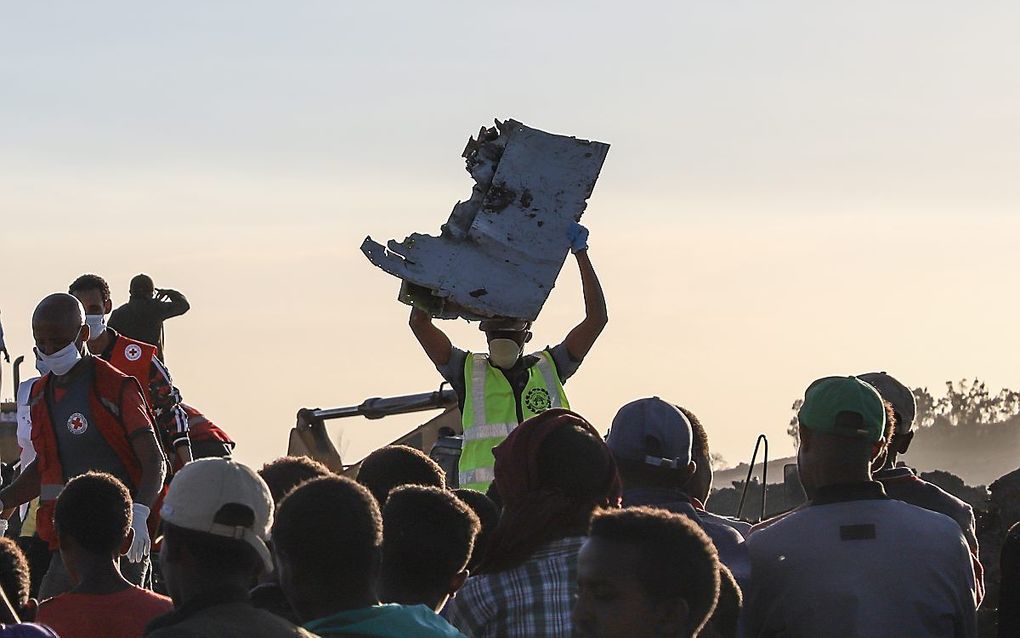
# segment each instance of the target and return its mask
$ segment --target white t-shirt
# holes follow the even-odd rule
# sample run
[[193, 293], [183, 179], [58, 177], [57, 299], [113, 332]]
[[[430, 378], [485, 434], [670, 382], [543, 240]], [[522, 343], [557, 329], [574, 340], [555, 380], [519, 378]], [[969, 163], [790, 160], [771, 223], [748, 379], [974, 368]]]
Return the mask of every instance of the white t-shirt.
[[752, 564], [752, 585], [747, 601], [749, 635], [826, 638], [926, 636], [931, 638], [976, 636], [975, 581], [969, 549], [958, 525], [949, 517], [882, 496], [857, 500], [820, 499], [817, 495], [814, 504], [795, 512], [771, 526], [749, 535], [747, 542]]
[[[31, 417], [30, 408], [28, 404], [32, 386], [40, 377], [35, 377], [19, 383], [16, 400], [17, 410], [17, 440], [21, 449], [20, 462], [22, 471], [37, 457], [31, 439]], [[20, 507], [20, 515], [23, 519], [27, 513], [29, 505], [25, 504]]]

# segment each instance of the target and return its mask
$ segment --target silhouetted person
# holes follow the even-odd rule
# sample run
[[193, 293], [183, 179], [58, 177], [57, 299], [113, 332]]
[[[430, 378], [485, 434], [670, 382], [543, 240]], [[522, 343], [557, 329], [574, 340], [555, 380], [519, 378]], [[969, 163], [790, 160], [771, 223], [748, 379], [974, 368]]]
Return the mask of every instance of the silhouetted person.
[[140, 274], [131, 279], [129, 301], [114, 310], [110, 317], [109, 325], [118, 331], [131, 338], [155, 345], [160, 359], [164, 360], [164, 339], [163, 322], [167, 319], [185, 314], [190, 309], [190, 305], [184, 295], [174, 289], [155, 289], [153, 281], [148, 275]]
[[658, 509], [639, 507], [598, 513], [593, 517], [589, 536], [580, 551], [577, 570], [578, 594], [573, 611], [575, 634], [585, 638], [691, 638], [698, 635], [715, 608], [720, 588], [720, 568], [715, 548], [710, 538], [688, 517]]
[[1013, 638], [1020, 635], [1020, 523], [1016, 523], [1010, 529], [1003, 544], [1000, 559], [1000, 567], [1001, 581], [998, 614], [998, 638]]
[[747, 542], [752, 561], [752, 584], [747, 596], [748, 635], [759, 637], [779, 636], [829, 638], [924, 636], [932, 638], [976, 637], [976, 588], [969, 550], [958, 525], [949, 517], [887, 497], [881, 483], [871, 479], [871, 463], [883, 453], [887, 418], [885, 404], [875, 388], [856, 377], [827, 377], [810, 384], [798, 414], [799, 429], [798, 468], [810, 503], [768, 527], [751, 533]]
[[145, 635], [154, 638], [275, 638], [310, 637], [309, 633], [280, 617], [253, 606], [249, 596], [249, 586], [261, 573], [273, 571], [273, 560], [266, 541], [273, 519], [273, 502], [266, 483], [250, 468], [227, 459], [207, 458], [188, 463], [173, 479], [161, 510], [164, 523], [164, 538], [160, 553], [160, 563], [167, 587], [177, 609], [150, 622]]
[[882, 483], [886, 493], [889, 497], [929, 510], [944, 514], [955, 520], [960, 527], [971, 551], [980, 601], [984, 594], [983, 573], [976, 531], [976, 522], [972, 507], [968, 504], [937, 486], [920, 478], [913, 469], [897, 461], [899, 456], [907, 453], [914, 434], [913, 427], [916, 411], [915, 397], [909, 388], [885, 372], [863, 374], [859, 378], [872, 385], [892, 408], [895, 426], [887, 431], [886, 455], [880, 469], [874, 472], [874, 479]]
[[169, 598], [135, 586], [122, 576], [119, 566], [120, 551], [130, 533], [132, 514], [130, 495], [122, 483], [109, 474], [91, 472], [72, 479], [58, 498], [54, 514], [55, 524], [60, 540], [60, 554], [73, 585], [70, 591], [43, 602], [38, 609], [37, 621], [52, 628], [63, 638], [138, 638], [150, 620], [173, 609], [173, 603]]
[[337, 636], [424, 638], [457, 638], [462, 634], [425, 605], [380, 604], [376, 588], [381, 558], [382, 522], [378, 505], [367, 489], [346, 477], [331, 476], [311, 480], [291, 491], [279, 505], [272, 536], [279, 579], [288, 599], [307, 629], [326, 638]]
[[446, 488], [445, 472], [436, 462], [417, 449], [401, 445], [390, 445], [375, 450], [362, 461], [357, 476], [357, 481], [371, 492], [382, 509], [390, 490], [403, 485], [416, 485]]
[[0, 322], [0, 353], [2, 353], [6, 362], [10, 362], [10, 358], [5, 344], [4, 337], [2, 322]]
[[750, 580], [750, 563], [743, 537], [733, 528], [699, 512], [695, 506], [695, 500], [683, 489], [698, 469], [692, 455], [693, 429], [685, 414], [675, 406], [657, 397], [651, 397], [631, 402], [621, 408], [613, 420], [607, 439], [607, 444], [615, 459], [623, 482], [623, 507], [643, 506], [660, 508], [689, 517], [706, 532], [717, 548], [720, 560], [732, 571], [745, 588]]
[[402, 486], [391, 491], [383, 509], [383, 543], [379, 592], [381, 601], [411, 605], [424, 605], [438, 612], [461, 587], [468, 577], [467, 566], [480, 525], [476, 516], [468, 506], [449, 491], [434, 487]]
[[500, 509], [493, 500], [483, 493], [466, 488], [462, 488], [452, 491], [455, 495], [471, 508], [479, 520], [480, 526], [479, 532], [476, 538], [467, 570], [475, 574], [486, 557], [492, 534], [498, 524], [500, 516]]
[[580, 416], [565, 409], [551, 409], [521, 424], [495, 450], [495, 485], [505, 506], [478, 576], [472, 576], [445, 608], [445, 613], [453, 624], [470, 636], [517, 638], [526, 636], [567, 637], [572, 635], [571, 611], [577, 588], [577, 556], [588, 529], [592, 513], [603, 508], [618, 507], [622, 489], [613, 457], [599, 433]]
[[699, 638], [735, 638], [739, 636], [740, 615], [743, 604], [743, 594], [733, 575], [724, 565], [720, 565], [720, 586], [718, 602], [711, 616], [699, 635]]
[[[269, 488], [276, 508], [288, 493], [300, 485], [312, 479], [332, 475], [325, 465], [306, 456], [287, 456], [275, 460], [263, 466], [258, 472]], [[277, 572], [265, 573], [259, 578], [259, 583], [250, 593], [252, 604], [257, 608], [271, 612], [296, 624], [300, 622], [298, 617], [288, 601], [278, 581]]]
[[690, 423], [692, 431], [692, 459], [697, 465], [695, 472], [684, 487], [684, 491], [691, 497], [691, 503], [702, 518], [726, 525], [736, 530], [741, 536], [746, 538], [751, 529], [751, 524], [732, 517], [723, 516], [707, 511], [706, 506], [712, 490], [713, 478], [713, 466], [707, 433], [703, 425], [695, 414], [685, 407], [677, 405], [677, 409], [681, 411]]

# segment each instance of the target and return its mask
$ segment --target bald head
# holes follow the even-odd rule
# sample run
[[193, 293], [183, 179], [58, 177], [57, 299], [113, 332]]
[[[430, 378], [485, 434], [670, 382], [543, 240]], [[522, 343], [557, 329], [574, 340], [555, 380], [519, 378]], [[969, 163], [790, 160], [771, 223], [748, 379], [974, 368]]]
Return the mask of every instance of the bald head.
[[32, 319], [32, 327], [37, 349], [49, 356], [79, 338], [84, 342], [88, 337], [88, 329], [85, 322], [85, 311], [81, 304], [74, 296], [64, 293], [54, 293], [44, 298], [35, 309]]

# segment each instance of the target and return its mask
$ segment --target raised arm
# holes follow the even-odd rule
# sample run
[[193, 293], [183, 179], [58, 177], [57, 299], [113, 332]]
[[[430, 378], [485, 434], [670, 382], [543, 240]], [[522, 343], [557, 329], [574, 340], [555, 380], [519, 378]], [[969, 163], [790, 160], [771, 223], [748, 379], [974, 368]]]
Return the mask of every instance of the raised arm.
[[581, 277], [583, 295], [585, 306], [585, 319], [569, 332], [564, 342], [571, 357], [577, 360], [583, 359], [590, 350], [608, 322], [608, 317], [606, 303], [602, 288], [589, 258], [587, 249], [585, 232], [585, 240], [577, 248], [575, 254]]
[[422, 310], [412, 307], [409, 320], [409, 326], [430, 359], [437, 366], [446, 365], [450, 360], [453, 346], [450, 340], [442, 330], [435, 326], [430, 315]]
[[161, 298], [162, 305], [161, 308], [161, 313], [164, 319], [167, 319], [185, 314], [190, 308], [190, 304], [182, 293], [172, 289], [160, 289], [158, 292]]

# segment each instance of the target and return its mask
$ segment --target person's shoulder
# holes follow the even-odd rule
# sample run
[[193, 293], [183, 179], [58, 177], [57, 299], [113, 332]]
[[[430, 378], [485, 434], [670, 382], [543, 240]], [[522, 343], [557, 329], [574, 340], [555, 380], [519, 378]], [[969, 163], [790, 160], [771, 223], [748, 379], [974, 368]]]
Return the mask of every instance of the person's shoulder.
[[147, 610], [166, 611], [172, 610], [174, 606], [172, 600], [167, 596], [135, 586], [133, 586], [119, 593], [119, 596], [133, 606], [144, 606]]
[[0, 638], [59, 638], [51, 629], [40, 624], [32, 623], [22, 623], [13, 625], [4, 625], [0, 624]]

